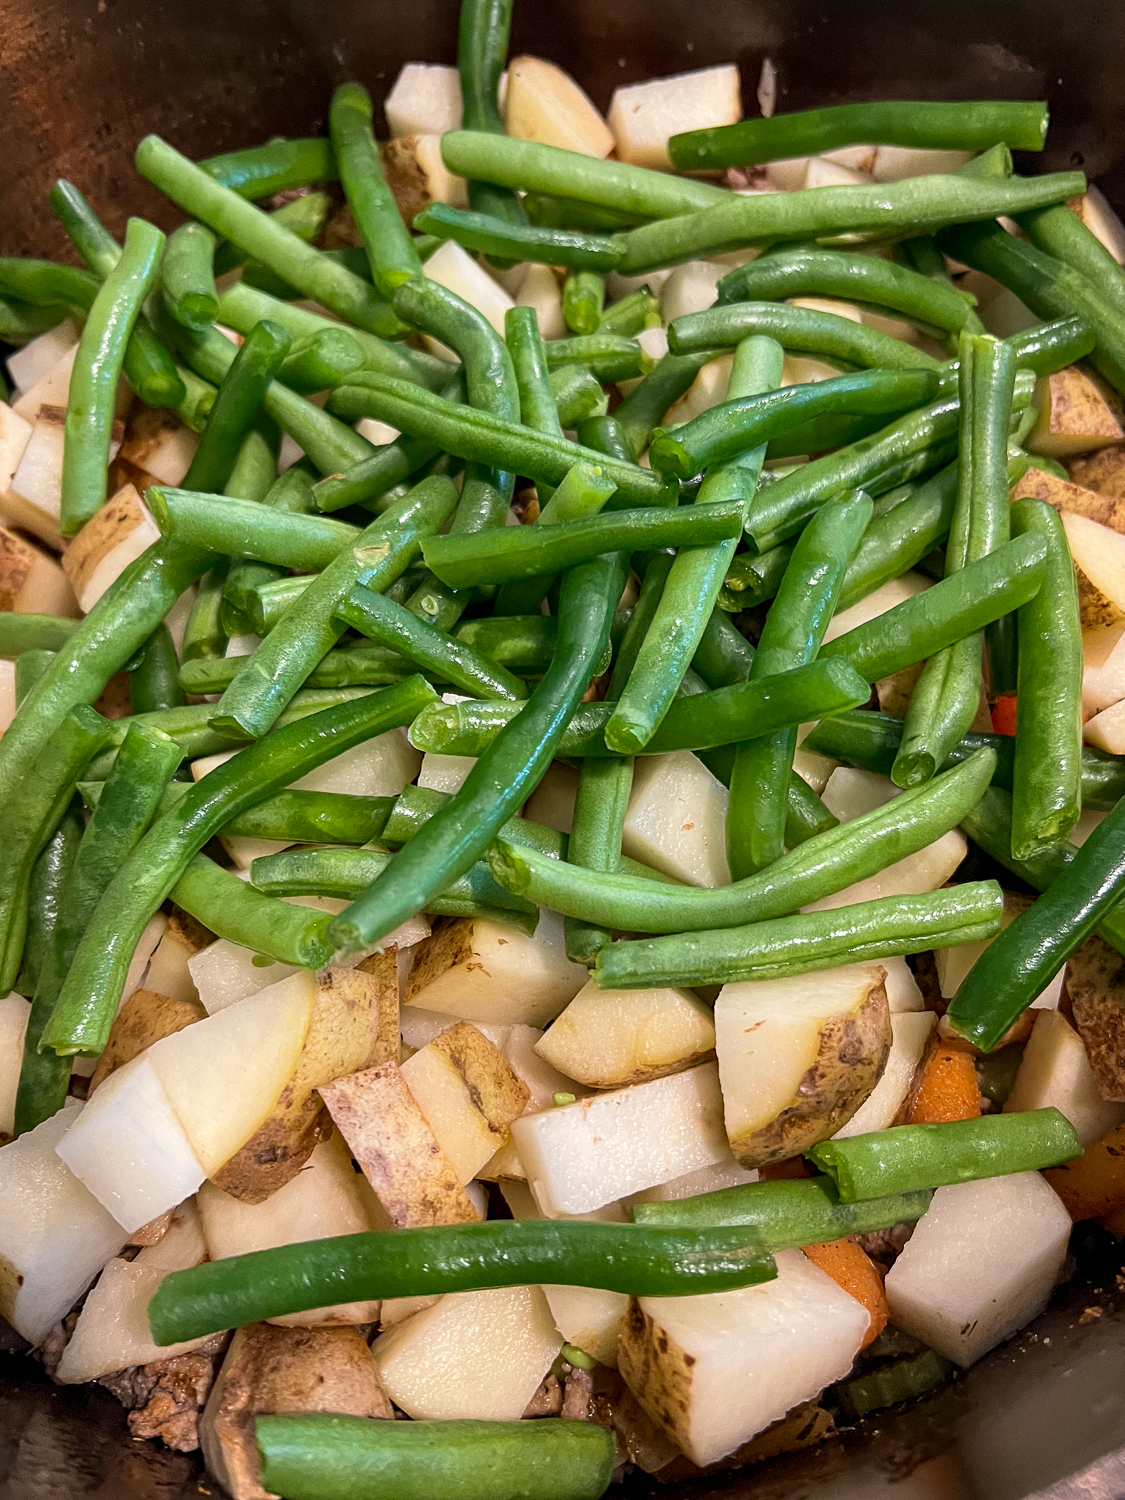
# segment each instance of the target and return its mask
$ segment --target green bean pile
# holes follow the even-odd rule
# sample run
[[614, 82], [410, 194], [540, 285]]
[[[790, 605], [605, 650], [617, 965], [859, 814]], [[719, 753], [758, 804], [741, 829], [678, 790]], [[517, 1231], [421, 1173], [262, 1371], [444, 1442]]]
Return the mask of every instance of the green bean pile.
[[[49, 1121], [66, 1101], [73, 1057], [103, 1053], [145, 925], [169, 902], [261, 960], [313, 970], [372, 953], [415, 915], [494, 920], [530, 936], [543, 909], [565, 917], [565, 953], [607, 991], [764, 981], [988, 941], [950, 1001], [942, 1032], [982, 1055], [995, 1048], [1090, 933], [1125, 955], [1125, 758], [1083, 747], [1080, 585], [1057, 508], [1009, 493], [1030, 467], [1062, 471], [1026, 450], [1047, 380], [1085, 360], [1125, 398], [1125, 273], [1070, 205], [1087, 189], [1080, 171], [1017, 175], [1009, 149], [1042, 150], [1047, 113], [1040, 103], [858, 103], [686, 131], [667, 142], [672, 173], [506, 134], [496, 89], [506, 61], [512, 0], [463, 0], [459, 35], [463, 123], [440, 137], [445, 172], [467, 182], [467, 207], [436, 201], [405, 221], [366, 88], [348, 81], [331, 96], [327, 138], [276, 142], [196, 163], [156, 135], [137, 146], [137, 171], [187, 219], [170, 235], [135, 217], [118, 246], [78, 188], [58, 181], [50, 201], [85, 267], [0, 258], [0, 336], [26, 344], [72, 316], [82, 323], [66, 410], [57, 533], [80, 548], [105, 520], [120, 386], [199, 436], [179, 484], [127, 467], [160, 534], [79, 619], [0, 613], [0, 656], [15, 660], [19, 705], [0, 739], [0, 994], [19, 988], [31, 1002], [15, 1106], [16, 1136]], [[919, 1220], [943, 1186], [1058, 1165], [1078, 1150], [1063, 1116], [1046, 1110], [822, 1140], [809, 1153], [816, 1176], [637, 1206], [636, 1226], [543, 1221], [420, 1228], [322, 1241], [213, 1262], [166, 1277], [149, 1310], [154, 1337], [164, 1344], [336, 1302], [556, 1282], [655, 1298], [750, 1287], [777, 1274], [771, 1253]], [[556, 1470], [574, 1469], [559, 1496], [597, 1497], [613, 1465], [600, 1428], [548, 1422], [556, 1452], [472, 1423], [433, 1426], [304, 1415], [259, 1420], [265, 1483], [287, 1494], [420, 1495], [552, 1493]], [[706, 884], [624, 855], [632, 794], [648, 771], [697, 759], [725, 813], [724, 880]], [[973, 158], [954, 171], [798, 191], [733, 192], [722, 173], [860, 145], [960, 152]], [[292, 784], [392, 730], [429, 755], [469, 758], [461, 788], [362, 797]], [[991, 863], [914, 894], [850, 893], [959, 829]], [[522, 265], [555, 288], [559, 336], [545, 338], [531, 299], [500, 316], [472, 281], [426, 274], [449, 257], [507, 285]], [[888, 779], [882, 804], [842, 823], [805, 775], [809, 753]], [[519, 811], [559, 762], [578, 777], [571, 832], [560, 834]], [[1006, 339], [987, 332], [974, 294], [991, 277], [1041, 321]], [[662, 323], [676, 267], [718, 259], [712, 301]], [[217, 837], [292, 845], [235, 877]], [[1042, 894], [1001, 931], [1003, 868]], [[362, 250], [320, 249], [326, 219], [343, 200]], [[130, 714], [111, 721], [94, 708], [119, 672], [130, 680]], [[973, 731], [999, 696], [1019, 706], [1013, 735]], [[1080, 847], [1068, 842], [1085, 807], [1106, 817]], [[186, 764], [225, 751], [231, 758], [193, 785]], [[284, 899], [313, 895], [348, 903], [334, 915]]]

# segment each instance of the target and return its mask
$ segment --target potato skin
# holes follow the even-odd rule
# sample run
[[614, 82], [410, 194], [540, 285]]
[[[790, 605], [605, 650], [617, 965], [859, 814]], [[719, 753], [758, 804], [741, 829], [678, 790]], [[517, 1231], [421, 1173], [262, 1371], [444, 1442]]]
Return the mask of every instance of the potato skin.
[[1108, 1101], [1125, 1102], [1125, 958], [1098, 937], [1090, 936], [1069, 959], [1066, 983], [1072, 1006], [1074, 1023], [1083, 1043], [1101, 1095]]
[[736, 1160], [749, 1169], [794, 1157], [843, 1128], [870, 1095], [884, 1070], [891, 1044], [890, 1014], [883, 980], [871, 988], [857, 1011], [831, 1016], [821, 1028], [818, 1056], [798, 1084], [793, 1103], [760, 1129], [730, 1141]]

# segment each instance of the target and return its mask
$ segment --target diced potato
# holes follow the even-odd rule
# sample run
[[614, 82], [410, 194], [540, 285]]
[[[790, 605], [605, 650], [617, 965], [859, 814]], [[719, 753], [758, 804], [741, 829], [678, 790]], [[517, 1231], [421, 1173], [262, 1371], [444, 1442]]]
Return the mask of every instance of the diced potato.
[[427, 752], [423, 756], [416, 784], [422, 789], [431, 789], [453, 794], [459, 790], [476, 763], [476, 758]]
[[871, 1094], [844, 1127], [835, 1133], [838, 1138], [885, 1129], [894, 1124], [900, 1109], [909, 1094], [936, 1020], [932, 1012], [921, 1010], [891, 1014], [891, 1047], [883, 1073]]
[[[218, 1187], [244, 1202], [260, 1203], [299, 1173], [327, 1128], [327, 1117], [317, 1087], [383, 1060], [372, 1057], [377, 1042], [382, 993], [389, 976], [379, 977], [363, 970], [328, 967], [315, 976], [303, 970], [282, 984], [315, 986], [311, 1019], [297, 1063], [273, 1110], [247, 1142], [212, 1177]], [[397, 1014], [397, 977], [391, 959], [390, 979]]]
[[81, 613], [64, 571], [56, 557], [26, 539], [4, 528], [0, 528], [0, 610], [21, 613], [42, 613], [77, 618]]
[[409, 224], [432, 203], [444, 203], [463, 208], [469, 206], [466, 180], [453, 174], [446, 167], [441, 157], [440, 134], [419, 134], [393, 138], [382, 149], [381, 157], [385, 176], [404, 220]]
[[932, 581], [919, 573], [909, 572], [884, 584], [863, 599], [834, 615], [825, 632], [824, 639], [826, 643], [883, 614], [892, 608], [932, 586]]
[[628, 1199], [630, 1207], [639, 1203], [676, 1201], [731, 1187], [749, 1184], [760, 1180], [757, 1170], [743, 1168], [729, 1153], [726, 1159], [709, 1166], [682, 1175], [633, 1195]]
[[505, 108], [505, 122], [508, 135], [602, 158], [607, 157], [614, 148], [614, 136], [589, 97], [570, 75], [554, 64], [537, 57], [520, 56], [511, 60], [508, 67], [508, 85]]
[[545, 1285], [542, 1289], [558, 1332], [567, 1343], [583, 1351], [603, 1365], [616, 1369], [619, 1337], [631, 1300], [623, 1293], [588, 1287]]
[[417, 774], [422, 757], [408, 741], [405, 729], [396, 729], [377, 736], [329, 761], [291, 784], [296, 789], [364, 796], [398, 796]]
[[[532, 1114], [553, 1107], [555, 1095], [570, 1093], [576, 1097], [585, 1097], [586, 1088], [560, 1072], [539, 1055], [536, 1048], [544, 1033], [538, 1028], [516, 1024], [509, 1031], [505, 1041], [497, 1043], [514, 1072], [527, 1089], [529, 1097], [523, 1113]], [[525, 1178], [525, 1171], [510, 1134], [505, 1143], [476, 1175], [491, 1182], [507, 1178]]]
[[546, 340], [566, 337], [567, 331], [563, 315], [561, 290], [553, 270], [547, 266], [533, 264], [528, 267], [515, 300], [517, 306], [531, 306], [535, 311], [540, 334]]
[[922, 994], [911, 970], [904, 957], [898, 955], [881, 958], [880, 962], [887, 974], [884, 982], [891, 1014], [912, 1011], [919, 1011], [925, 1008]]
[[[370, 1231], [376, 1226], [362, 1196], [363, 1179], [354, 1171], [349, 1150], [339, 1133], [335, 1132], [315, 1150], [299, 1174], [263, 1203], [253, 1205], [236, 1200], [208, 1181], [199, 1190], [198, 1203], [208, 1255], [214, 1260], [299, 1242]], [[361, 1301], [281, 1316], [269, 1321], [286, 1326], [321, 1326], [327, 1324], [357, 1324], [378, 1319], [379, 1301]]]
[[440, 1295], [427, 1295], [389, 1299], [384, 1299], [381, 1306], [379, 1321], [380, 1331], [385, 1332], [412, 1317], [417, 1313], [435, 1305], [440, 1299]]
[[31, 437], [32, 424], [15, 412], [7, 403], [0, 401], [0, 496], [9, 489], [15, 472]]
[[1090, 183], [1081, 197], [1068, 200], [1068, 205], [1120, 264], [1125, 264], [1125, 227], [1100, 190]]
[[256, 961], [259, 957], [254, 951], [225, 939], [219, 939], [191, 956], [187, 962], [188, 972], [207, 1014], [213, 1014], [297, 972], [293, 966], [275, 962], [261, 964]]
[[507, 1421], [518, 1420], [554, 1361], [562, 1342], [543, 1294], [539, 1287], [516, 1287], [451, 1294], [378, 1338], [371, 1350], [386, 1390], [394, 1404], [418, 1421], [468, 1419]]
[[616, 88], [608, 115], [608, 124], [614, 135], [619, 159], [633, 164], [665, 171], [672, 168], [666, 145], [672, 134], [738, 122], [742, 113], [739, 73], [736, 64], [727, 64]]
[[[11, 522], [24, 528], [56, 547], [60, 545], [59, 525], [66, 412], [65, 398], [63, 404], [44, 403], [33, 409], [31, 434], [4, 499], [4, 511]], [[117, 420], [113, 425], [108, 457], [110, 461], [116, 456], [123, 434], [123, 425]], [[16, 407], [23, 416], [22, 401]]]
[[188, 966], [189, 962], [205, 945], [199, 938], [197, 927], [173, 914], [153, 952], [145, 978], [145, 988], [174, 999], [191, 1002], [199, 999]]
[[63, 319], [56, 327], [30, 341], [7, 357], [8, 372], [17, 391], [24, 393], [31, 391], [61, 359], [76, 347], [81, 333], [81, 326], [73, 317]]
[[17, 994], [12, 993], [0, 1000], [0, 1137], [9, 1137], [13, 1134], [15, 1102], [21, 1068], [25, 1033], [31, 1007], [30, 1002]]
[[1083, 737], [1086, 743], [1114, 754], [1125, 754], [1125, 699], [1100, 712], [1083, 726]]
[[1075, 1026], [1081, 1037], [1102, 1098], [1125, 1103], [1125, 965], [1120, 954], [1097, 936], [1091, 936], [1072, 954], [1067, 966], [1066, 981]]
[[523, 812], [527, 819], [544, 825], [564, 834], [570, 834], [578, 785], [578, 774], [574, 769], [557, 762], [552, 762], [539, 784], [527, 799]]
[[[461, 1018], [453, 1014], [429, 1010], [411, 1005], [402, 1007], [400, 1011], [400, 1030], [402, 1040], [413, 1052], [423, 1048], [449, 1027], [456, 1025]], [[479, 1022], [474, 1025], [496, 1048], [504, 1052], [512, 1027]]]
[[403, 65], [383, 105], [391, 137], [420, 134], [439, 134], [461, 128], [462, 100], [459, 74], [455, 66], [408, 63]]
[[319, 1090], [336, 1126], [365, 1175], [385, 1213], [396, 1227], [419, 1227], [478, 1220], [476, 1212], [394, 1060], [377, 1067], [339, 1079]]
[[[71, 374], [78, 347], [77, 341], [61, 352], [47, 370], [27, 389], [21, 388], [21, 393], [12, 408], [29, 421], [34, 422], [43, 406], [61, 407], [65, 411], [68, 403]], [[115, 418], [124, 417], [131, 403], [132, 394], [123, 376], [118, 384], [115, 400]]]
[[[935, 951], [934, 960], [941, 994], [944, 999], [952, 999], [969, 971], [994, 938]], [[1005, 891], [1003, 909], [1001, 915], [1001, 931], [1030, 907], [1031, 898], [1015, 893]], [[1031, 1005], [1035, 1009], [1057, 1009], [1065, 971], [1061, 968]]]
[[589, 982], [551, 1026], [537, 1046], [537, 1053], [561, 1072], [593, 1088], [608, 1089], [646, 1081], [680, 1071], [707, 1059], [713, 1051], [715, 1032], [712, 1012], [693, 993], [676, 989], [604, 990]]
[[1072, 1222], [1061, 1200], [1038, 1173], [1028, 1172], [937, 1188], [930, 1207], [886, 1277], [885, 1287], [892, 1322], [964, 1368], [1032, 1320], [1046, 1305], [1063, 1265]]
[[187, 473], [199, 443], [199, 435], [181, 423], [171, 411], [138, 407], [130, 418], [128, 431], [120, 451], [120, 456], [158, 482], [169, 486], [179, 486]]
[[891, 1028], [881, 965], [861, 964], [780, 979], [725, 984], [715, 1004], [716, 1045], [727, 1135], [735, 1157], [748, 1168], [792, 1157], [840, 1130], [872, 1093], [883, 1072], [891, 1044]]
[[324, 1412], [356, 1417], [390, 1419], [394, 1415], [363, 1334], [353, 1328], [284, 1329], [253, 1323], [236, 1331], [201, 1417], [199, 1435], [207, 1467], [235, 1500], [261, 1500], [267, 1493], [261, 1485], [259, 1452], [254, 1434], [254, 1417], [268, 1413]]
[[955, 172], [970, 160], [974, 153], [966, 151], [880, 145], [876, 152], [872, 174], [876, 182], [892, 182], [911, 177], [939, 174], [949, 174]]
[[0, 736], [9, 727], [17, 712], [16, 685], [16, 668], [13, 660], [0, 659]]
[[503, 338], [505, 313], [513, 304], [512, 299], [471, 255], [453, 240], [447, 240], [425, 261], [424, 274], [461, 297], [480, 312]]
[[731, 878], [727, 860], [725, 828], [728, 791], [690, 750], [637, 759], [621, 847], [625, 854], [688, 884], [710, 887], [728, 884]]
[[1004, 1105], [1004, 1112], [1018, 1112], [1054, 1106], [1070, 1120], [1084, 1146], [1125, 1122], [1125, 1104], [1104, 1100], [1081, 1038], [1061, 1013], [1054, 1010], [1044, 1010], [1037, 1015], [1009, 1096]]
[[762, 1285], [711, 1295], [639, 1299], [626, 1321], [619, 1347], [620, 1372], [644, 1409], [696, 1465], [704, 1466], [727, 1456], [799, 1403], [816, 1397], [826, 1385], [847, 1375], [871, 1321], [867, 1310], [796, 1249], [776, 1253], [778, 1278]]
[[684, 315], [706, 310], [715, 304], [718, 282], [729, 272], [729, 267], [715, 261], [693, 260], [676, 267], [668, 276], [660, 292], [662, 317], [666, 326]]
[[1125, 617], [1125, 535], [1080, 515], [1063, 511], [1061, 517], [1077, 575], [1081, 616], [1083, 628], [1113, 624]]
[[163, 912], [157, 912], [150, 919], [143, 931], [129, 965], [123, 989], [122, 1004], [140, 986], [146, 977], [153, 953], [167, 929], [168, 920]]
[[531, 1095], [494, 1044], [468, 1022], [460, 1022], [442, 1032], [401, 1066], [401, 1074], [432, 1130], [440, 1148], [453, 1167], [461, 1184], [470, 1182], [507, 1139], [510, 1125], [523, 1111]]
[[842, 164], [823, 157], [812, 157], [808, 161], [802, 188], [813, 188], [869, 184], [872, 178], [865, 172], [856, 170]]
[[57, 1156], [56, 1146], [82, 1113], [82, 1106], [71, 1100], [54, 1116], [0, 1149], [0, 1199], [5, 1207], [0, 1217], [0, 1314], [27, 1340], [37, 1346], [54, 1324], [63, 1318], [103, 1265], [124, 1247], [127, 1233]]
[[665, 425], [671, 426], [692, 420], [706, 410], [727, 400], [730, 375], [733, 367], [733, 355], [725, 355], [704, 365], [687, 391], [665, 416]]
[[[1029, 468], [1012, 491], [1012, 498], [1036, 498], [1050, 504], [1062, 514], [1076, 515], [1118, 532], [1125, 532], [1125, 508], [1117, 495], [1086, 487], [1083, 483], [1071, 482], [1033, 467]], [[1081, 469], [1076, 464], [1072, 472], [1086, 474], [1089, 466], [1101, 459], [1107, 460], [1119, 450], [1113, 449], [1085, 461]]]
[[1024, 444], [1027, 451], [1064, 459], [1083, 452], [1121, 442], [1125, 437], [1118, 403], [1110, 398], [1094, 378], [1078, 366], [1070, 366], [1042, 379], [1035, 394], [1039, 415]]
[[88, 1093], [92, 1095], [111, 1074], [137, 1057], [156, 1041], [171, 1035], [204, 1018], [206, 1013], [197, 1001], [171, 998], [145, 989], [138, 989], [123, 1003], [115, 1018], [105, 1049], [97, 1060], [90, 1082]]
[[497, 1024], [544, 1025], [556, 1017], [588, 980], [588, 970], [566, 958], [561, 917], [543, 910], [533, 937], [502, 923], [486, 919], [459, 919], [435, 926], [431, 939], [420, 945], [403, 998], [423, 1008], [446, 1012], [464, 1020]]
[[1087, 715], [1094, 715], [1125, 698], [1125, 619], [1111, 626], [1083, 631], [1084, 667], [1082, 689], [1082, 712]]
[[63, 559], [63, 568], [83, 613], [87, 613], [129, 564], [160, 538], [160, 531], [134, 486], [127, 483], [94, 516], [72, 541]]
[[254, 1134], [274, 1109], [297, 1066], [313, 1016], [315, 983], [313, 974], [303, 970], [287, 979], [154, 1044], [146, 1054], [208, 1176], [216, 1173]]
[[513, 1139], [539, 1204], [550, 1216], [582, 1214], [682, 1174], [726, 1159], [729, 1153], [722, 1126], [722, 1102], [716, 1065], [706, 1064], [681, 1073], [605, 1093], [518, 1119], [512, 1125]]
[[101, 1085], [56, 1147], [59, 1157], [130, 1234], [194, 1193], [207, 1174], [155, 1068], [151, 1049], [117, 1070]]

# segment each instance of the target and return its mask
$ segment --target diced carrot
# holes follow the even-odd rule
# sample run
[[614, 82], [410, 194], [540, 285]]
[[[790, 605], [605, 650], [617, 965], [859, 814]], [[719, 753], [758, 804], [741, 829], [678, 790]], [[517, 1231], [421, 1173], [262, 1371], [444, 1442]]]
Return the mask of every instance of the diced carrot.
[[904, 1123], [939, 1123], [979, 1117], [981, 1113], [981, 1099], [972, 1055], [939, 1039], [931, 1048], [925, 1060], [903, 1115]]
[[853, 1238], [843, 1238], [834, 1241], [803, 1247], [804, 1253], [810, 1260], [834, 1280], [840, 1287], [864, 1306], [870, 1314], [870, 1326], [864, 1339], [863, 1348], [871, 1343], [884, 1328], [888, 1320], [888, 1309], [882, 1278], [876, 1265]]
[[803, 1157], [797, 1156], [781, 1161], [767, 1164], [758, 1168], [759, 1180], [764, 1181], [786, 1180], [808, 1178], [811, 1174]]
[[1015, 695], [999, 697], [993, 704], [991, 710], [991, 716], [993, 731], [998, 734], [1008, 736], [1014, 736], [1016, 732], [1017, 710], [1017, 700]]
[[1063, 1165], [1044, 1171], [1043, 1176], [1060, 1196], [1075, 1222], [1114, 1215], [1117, 1210], [1125, 1207], [1125, 1124], [1086, 1147], [1081, 1157]]

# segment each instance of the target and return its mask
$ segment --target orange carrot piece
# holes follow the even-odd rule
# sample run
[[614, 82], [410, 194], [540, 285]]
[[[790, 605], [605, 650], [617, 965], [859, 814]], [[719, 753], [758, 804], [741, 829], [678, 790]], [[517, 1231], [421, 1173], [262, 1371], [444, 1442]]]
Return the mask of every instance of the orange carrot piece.
[[1125, 1124], [1086, 1147], [1082, 1156], [1064, 1165], [1046, 1171], [1042, 1174], [1062, 1199], [1075, 1222], [1115, 1215], [1115, 1211], [1125, 1206]]
[[994, 733], [1011, 737], [1016, 734], [1017, 708], [1017, 700], [1015, 695], [999, 697], [993, 704], [991, 710], [991, 719]]
[[913, 1124], [948, 1122], [979, 1117], [981, 1113], [981, 1099], [972, 1055], [939, 1039], [929, 1050], [905, 1110], [903, 1123]]
[[826, 1243], [803, 1247], [804, 1254], [846, 1292], [862, 1304], [869, 1313], [871, 1321], [862, 1348], [871, 1343], [884, 1328], [888, 1320], [888, 1309], [882, 1278], [876, 1265], [854, 1239], [849, 1237]]

